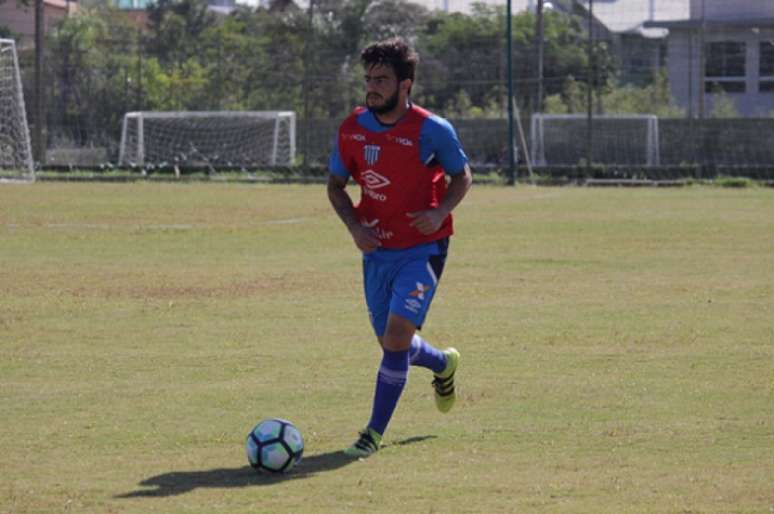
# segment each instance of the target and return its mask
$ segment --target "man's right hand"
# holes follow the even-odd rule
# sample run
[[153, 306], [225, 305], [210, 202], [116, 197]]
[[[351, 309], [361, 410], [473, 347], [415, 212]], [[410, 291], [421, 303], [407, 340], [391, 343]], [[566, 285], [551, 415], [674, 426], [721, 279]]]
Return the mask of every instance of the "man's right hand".
[[364, 226], [361, 224], [354, 224], [348, 228], [357, 247], [364, 253], [371, 253], [379, 247], [381, 246], [381, 242], [376, 235], [376, 232], [372, 228]]

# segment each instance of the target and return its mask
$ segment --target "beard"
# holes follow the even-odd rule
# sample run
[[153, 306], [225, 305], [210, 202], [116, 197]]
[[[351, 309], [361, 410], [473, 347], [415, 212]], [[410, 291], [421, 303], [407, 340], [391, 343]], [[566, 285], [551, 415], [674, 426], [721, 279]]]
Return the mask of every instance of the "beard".
[[394, 94], [384, 100], [383, 104], [380, 106], [375, 106], [371, 105], [368, 101], [368, 94], [366, 98], [366, 103], [368, 110], [375, 114], [384, 114], [389, 112], [393, 110], [397, 107], [399, 100], [399, 91], [396, 87]]

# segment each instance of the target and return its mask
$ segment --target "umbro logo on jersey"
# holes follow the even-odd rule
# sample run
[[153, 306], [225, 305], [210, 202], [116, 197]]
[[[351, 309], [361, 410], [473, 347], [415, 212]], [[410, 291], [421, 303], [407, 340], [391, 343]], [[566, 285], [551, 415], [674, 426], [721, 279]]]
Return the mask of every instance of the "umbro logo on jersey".
[[376, 145], [364, 145], [364, 156], [367, 163], [372, 166], [376, 163], [379, 157], [380, 151], [380, 146]]
[[387, 186], [391, 183], [390, 180], [372, 170], [368, 170], [363, 173], [361, 177], [364, 184], [367, 188], [374, 189], [378, 189]]

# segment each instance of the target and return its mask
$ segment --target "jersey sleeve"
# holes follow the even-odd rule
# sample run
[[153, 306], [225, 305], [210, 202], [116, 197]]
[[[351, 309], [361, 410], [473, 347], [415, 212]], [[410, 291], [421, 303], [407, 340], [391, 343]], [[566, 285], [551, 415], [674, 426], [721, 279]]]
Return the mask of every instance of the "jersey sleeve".
[[338, 137], [333, 146], [331, 153], [329, 157], [328, 167], [331, 174], [344, 178], [347, 178], [352, 174], [347, 168], [341, 158], [339, 150]]
[[426, 165], [436, 159], [448, 175], [456, 175], [464, 171], [468, 158], [464, 151], [453, 127], [446, 119], [433, 115], [426, 119], [420, 131], [420, 157]]

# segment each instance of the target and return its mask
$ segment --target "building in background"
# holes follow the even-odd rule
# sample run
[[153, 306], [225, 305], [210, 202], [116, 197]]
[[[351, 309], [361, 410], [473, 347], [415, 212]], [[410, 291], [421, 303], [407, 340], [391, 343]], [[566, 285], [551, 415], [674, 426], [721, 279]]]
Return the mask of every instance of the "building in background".
[[[656, 21], [669, 21], [683, 19], [688, 15], [690, 0], [593, 0], [592, 11], [596, 22], [594, 30], [594, 39], [608, 42], [617, 61], [620, 83], [642, 85], [651, 82], [656, 73], [665, 66], [667, 50], [666, 38], [669, 32], [663, 28], [648, 25]], [[564, 4], [567, 9], [574, 8], [576, 14], [587, 16], [590, 0], [553, 0], [558, 5]]]
[[[147, 7], [153, 4], [155, 0], [114, 0], [115, 5], [131, 20], [140, 27], [146, 27], [148, 22]], [[220, 15], [228, 15], [235, 9], [237, 4], [236, 0], [208, 0], [208, 9], [213, 12]]]
[[[33, 1], [28, 7], [13, 0], [7, 0], [0, 4], [0, 25], [10, 31], [15, 39], [19, 49], [28, 48], [34, 46], [35, 19], [35, 10]], [[75, 1], [63, 0], [44, 0], [44, 18], [45, 24], [44, 29], [47, 33], [59, 20], [76, 12], [79, 4]]]
[[770, 0], [691, 0], [689, 16], [681, 20], [649, 23], [649, 27], [668, 29], [668, 71], [672, 93], [676, 100], [694, 116], [702, 117], [712, 112], [720, 98], [730, 98], [741, 116], [767, 116], [774, 112], [774, 2]]

